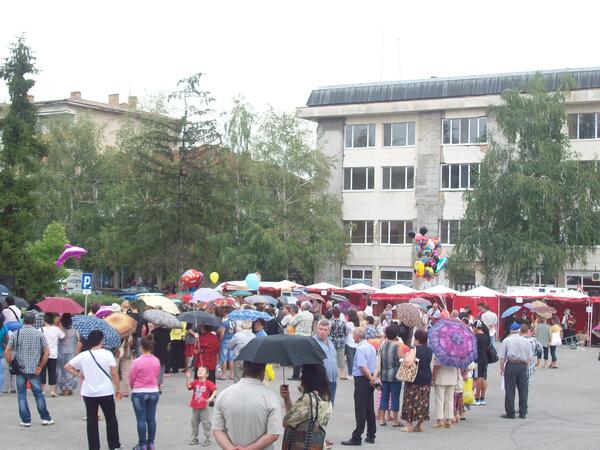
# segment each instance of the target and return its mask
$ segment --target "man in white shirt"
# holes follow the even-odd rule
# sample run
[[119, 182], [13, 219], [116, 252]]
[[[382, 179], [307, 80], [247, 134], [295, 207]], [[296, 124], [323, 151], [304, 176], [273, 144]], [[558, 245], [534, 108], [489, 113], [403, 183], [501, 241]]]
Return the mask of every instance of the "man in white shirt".
[[239, 353], [250, 341], [256, 337], [252, 331], [252, 322], [246, 320], [241, 322], [241, 326], [229, 341], [228, 348], [233, 351], [234, 363], [234, 381], [237, 383], [242, 378], [242, 362], [235, 360], [239, 354]]
[[21, 318], [21, 312], [19, 308], [15, 304], [14, 298], [10, 295], [5, 298], [7, 306], [2, 312], [5, 318], [4, 323], [14, 322], [19, 322]]
[[485, 324], [489, 331], [490, 341], [493, 345], [496, 341], [496, 337], [498, 318], [496, 314], [490, 310], [489, 306], [485, 303], [481, 303], [479, 306], [480, 311], [482, 312], [481, 317], [481, 321]]
[[366, 306], [364, 310], [364, 312], [365, 316], [373, 316], [373, 309], [371, 300], [367, 300]]
[[289, 324], [289, 323], [293, 318], [292, 314], [291, 313], [291, 307], [294, 305], [285, 305], [283, 308], [283, 312], [284, 316], [281, 320], [281, 325], [284, 332], [284, 334], [288, 334], [288, 330], [287, 328]]

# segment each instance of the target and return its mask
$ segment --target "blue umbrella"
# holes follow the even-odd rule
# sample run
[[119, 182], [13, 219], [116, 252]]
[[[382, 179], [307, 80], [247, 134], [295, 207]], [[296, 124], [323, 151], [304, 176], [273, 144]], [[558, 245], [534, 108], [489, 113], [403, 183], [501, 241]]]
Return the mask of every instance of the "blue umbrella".
[[237, 296], [243, 297], [247, 297], [252, 295], [252, 292], [251, 292], [247, 290], [238, 290], [227, 294], [233, 297], [239, 297]]
[[245, 303], [253, 305], [259, 303], [267, 303], [275, 306], [278, 304], [278, 300], [271, 296], [265, 295], [251, 295], [253, 296], [246, 297], [244, 300]]
[[93, 316], [88, 316], [78, 315], [73, 317], [73, 328], [86, 340], [92, 330], [99, 330], [103, 332], [104, 336], [104, 348], [111, 350], [119, 347], [121, 342], [121, 338], [115, 329], [110, 326], [108, 322]]
[[273, 317], [267, 313], [255, 310], [249, 309], [243, 309], [241, 310], [236, 310], [231, 312], [227, 316], [230, 320], [241, 321], [248, 320], [252, 321], [256, 321], [257, 319], [261, 318], [267, 321], [271, 320]]
[[519, 311], [522, 307], [520, 305], [516, 305], [511, 307], [510, 307], [503, 312], [501, 316], [501, 318], [505, 318], [510, 316], [514, 314]]

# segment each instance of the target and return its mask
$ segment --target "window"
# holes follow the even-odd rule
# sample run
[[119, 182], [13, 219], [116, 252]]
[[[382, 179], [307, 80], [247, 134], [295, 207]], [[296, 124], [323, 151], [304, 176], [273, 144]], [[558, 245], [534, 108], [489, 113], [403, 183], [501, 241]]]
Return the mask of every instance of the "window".
[[363, 125], [345, 125], [345, 148], [352, 148], [375, 147], [375, 124], [367, 124]]
[[352, 268], [344, 268], [342, 271], [342, 287], [350, 286], [350, 285], [359, 283], [363, 283], [367, 285], [372, 286], [372, 269]]
[[374, 189], [374, 167], [359, 167], [357, 168], [344, 168], [344, 190], [370, 190]]
[[600, 292], [600, 276], [596, 273], [579, 273], [566, 273], [566, 287], [572, 289], [581, 289], [590, 295]]
[[453, 144], [478, 144], [487, 142], [487, 117], [483, 116], [484, 117], [451, 119], [442, 119], [442, 135], [444, 145]]
[[459, 236], [460, 224], [460, 220], [439, 220], [440, 238], [441, 244], [453, 245], [457, 243]]
[[570, 139], [600, 139], [600, 113], [584, 113], [582, 114], [569, 114], [567, 121], [569, 136]]
[[350, 229], [349, 235], [350, 239], [350, 243], [357, 244], [373, 244], [374, 226], [374, 221], [344, 221], [345, 226], [348, 226]]
[[412, 288], [412, 281], [413, 271], [407, 268], [405, 269], [399, 269], [381, 270], [380, 274], [381, 282], [381, 289], [398, 284], [402, 284]]
[[414, 189], [414, 166], [397, 166], [395, 167], [383, 167], [382, 188], [384, 190], [399, 190]]
[[476, 186], [479, 175], [480, 165], [479, 163], [475, 163], [471, 164], [441, 164], [441, 190], [463, 190], [472, 189]]
[[388, 147], [393, 146], [415, 146], [415, 122], [407, 122], [405, 123], [385, 123], [383, 128], [384, 132], [384, 146]]
[[381, 244], [403, 244], [410, 243], [410, 239], [407, 234], [413, 228], [412, 221], [380, 221], [381, 239]]

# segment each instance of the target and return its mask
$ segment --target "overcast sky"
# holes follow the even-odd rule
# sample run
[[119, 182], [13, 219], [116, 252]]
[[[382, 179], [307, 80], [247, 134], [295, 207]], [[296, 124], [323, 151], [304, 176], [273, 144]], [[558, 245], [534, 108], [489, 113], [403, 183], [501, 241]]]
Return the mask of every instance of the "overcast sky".
[[[210, 90], [218, 100], [217, 109], [227, 109], [233, 96], [241, 94], [260, 111], [270, 105], [282, 111], [304, 105], [312, 89], [318, 86], [387, 80], [408, 79], [593, 66], [600, 65], [597, 55], [599, 2], [514, 0], [496, 1], [363, 1], [305, 0], [300, 2], [247, 0], [243, 1], [170, 0], [166, 1], [31, 1], [25, 2], [2, 2], [0, 16], [0, 56], [6, 57], [8, 45], [23, 31], [37, 56], [40, 71], [34, 91], [36, 99], [66, 98], [72, 90], [81, 90], [84, 99], [106, 101], [108, 93], [143, 96], [173, 89], [177, 80], [196, 72], [205, 72], [204, 88]], [[8, 99], [4, 86], [0, 86], [0, 102]]]

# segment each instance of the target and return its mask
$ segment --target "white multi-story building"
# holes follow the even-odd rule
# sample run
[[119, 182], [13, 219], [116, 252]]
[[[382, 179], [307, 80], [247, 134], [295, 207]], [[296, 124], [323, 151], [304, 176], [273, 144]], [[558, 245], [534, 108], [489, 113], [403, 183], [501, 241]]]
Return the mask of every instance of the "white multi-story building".
[[[343, 221], [353, 223], [348, 256], [342, 267], [330, 262], [320, 275], [323, 280], [345, 285], [361, 282], [377, 287], [383, 287], [400, 282], [411, 285], [413, 278], [413, 246], [407, 232], [426, 225], [430, 236], [439, 235], [446, 255], [450, 253], [458, 232], [465, 207], [463, 196], [465, 191], [475, 186], [487, 143], [488, 133], [494, 130], [494, 117], [487, 117], [487, 106], [501, 104], [500, 94], [508, 89], [525, 87], [535, 73], [506, 74], [326, 87], [313, 90], [305, 107], [298, 108], [297, 116], [317, 122], [317, 145], [327, 155], [335, 158], [329, 188], [342, 202]], [[558, 85], [563, 74], [569, 73], [577, 83], [567, 101], [569, 134], [572, 147], [584, 160], [600, 160], [600, 68], [542, 72], [551, 89]], [[600, 289], [600, 254], [591, 254], [586, 264], [568, 268], [556, 281], [556, 285], [574, 287], [579, 284], [586, 289]], [[480, 283], [480, 274], [472, 273], [466, 285]]]

